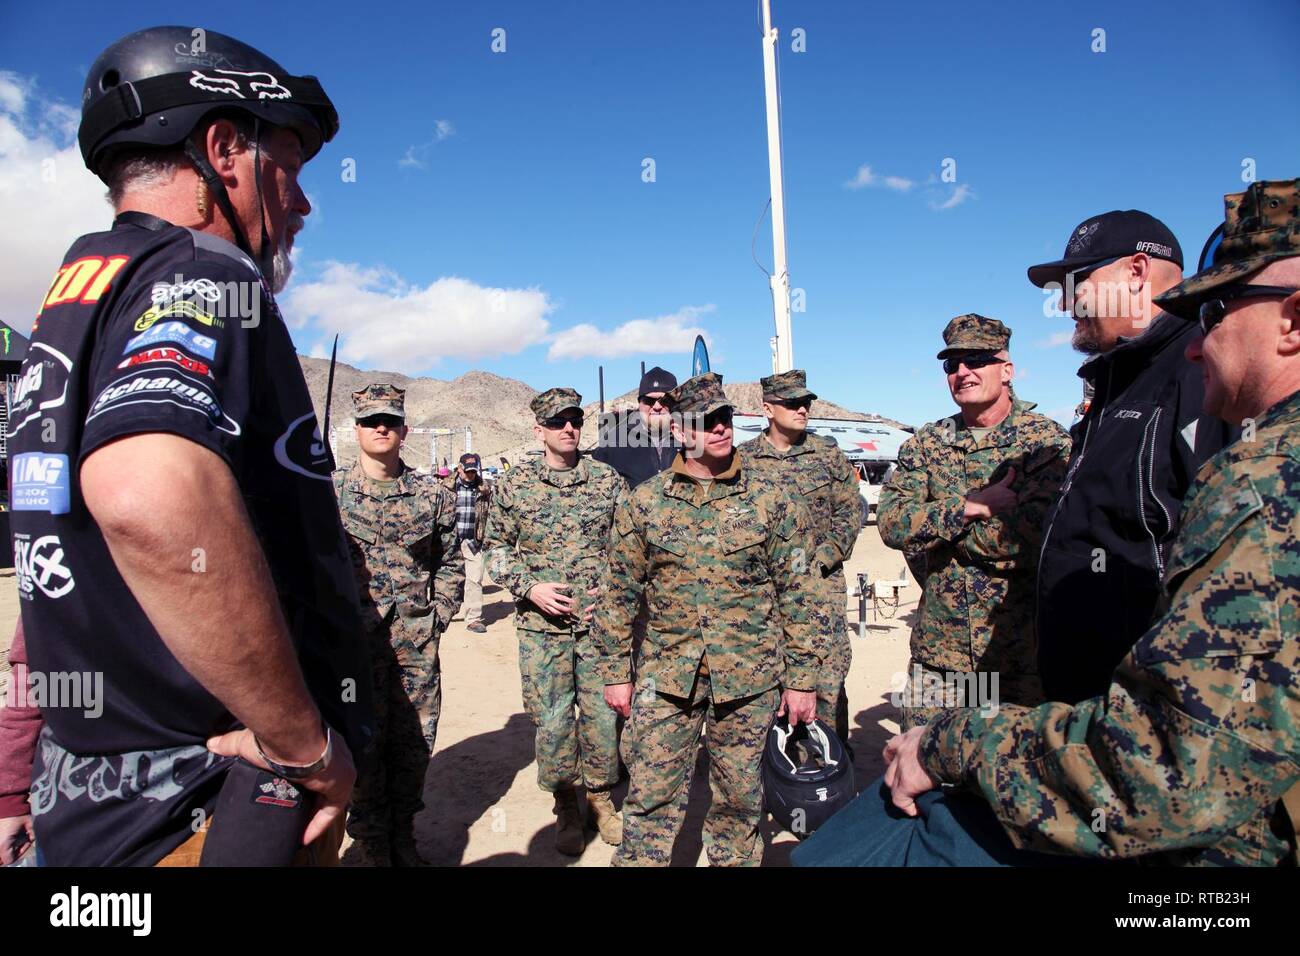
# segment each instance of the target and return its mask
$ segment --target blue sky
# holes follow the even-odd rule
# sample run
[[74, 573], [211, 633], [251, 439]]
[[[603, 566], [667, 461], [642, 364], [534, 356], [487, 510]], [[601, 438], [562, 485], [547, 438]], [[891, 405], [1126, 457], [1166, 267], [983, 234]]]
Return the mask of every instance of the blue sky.
[[[771, 308], [767, 280], [751, 258], [751, 237], [769, 194], [757, 4], [741, 0], [630, 2], [490, 2], [409, 4], [10, 4], [0, 11], [0, 68], [27, 85], [26, 114], [13, 120], [35, 143], [41, 111], [56, 103], [76, 106], [85, 69], [108, 41], [140, 27], [175, 22], [233, 34], [268, 52], [292, 72], [317, 74], [339, 108], [343, 130], [302, 176], [317, 209], [302, 236], [293, 284], [281, 299], [301, 352], [317, 351], [342, 328], [342, 355], [356, 365], [451, 378], [475, 367], [522, 379], [538, 389], [569, 383], [594, 400], [602, 361], [610, 395], [634, 386], [641, 360], [686, 373], [693, 328], [706, 332], [716, 368], [731, 380], [752, 380], [770, 371]], [[1222, 215], [1222, 194], [1243, 189], [1243, 160], [1252, 159], [1258, 179], [1299, 176], [1300, 5], [1293, 0], [1222, 3], [996, 3], [977, 13], [958, 3], [867, 4], [840, 0], [774, 0], [780, 47], [791, 285], [805, 290], [807, 310], [794, 316], [794, 357], [818, 393], [844, 405], [920, 424], [953, 409], [935, 355], [947, 319], [970, 310], [998, 317], [1012, 327], [1019, 393], [1065, 421], [1079, 394], [1078, 355], [1059, 341], [1069, 322], [1044, 316], [1044, 296], [1024, 278], [1027, 264], [1059, 257], [1071, 228], [1089, 215], [1115, 208], [1144, 208], [1170, 225], [1191, 260]], [[771, 236], [765, 219], [753, 249], [770, 269]], [[73, 234], [56, 236], [39, 288]], [[0, 216], [14, 216], [18, 199], [0, 188]], [[956, 183], [935, 182], [947, 157], [956, 161]], [[66, 124], [40, 141], [66, 148]], [[790, 50], [795, 27], [805, 30], [806, 53]], [[505, 53], [491, 51], [493, 29], [505, 29]], [[342, 181], [344, 160], [356, 160], [356, 182]], [[1105, 52], [1091, 52], [1097, 27], [1105, 31]], [[645, 158], [654, 159], [655, 182], [642, 181]], [[849, 188], [865, 165], [872, 184]]]

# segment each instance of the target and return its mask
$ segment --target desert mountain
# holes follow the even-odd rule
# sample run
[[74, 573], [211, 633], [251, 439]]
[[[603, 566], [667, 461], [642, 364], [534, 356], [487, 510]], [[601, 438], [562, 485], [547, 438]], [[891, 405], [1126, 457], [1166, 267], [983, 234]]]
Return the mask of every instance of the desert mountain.
[[[452, 428], [453, 434], [436, 436], [438, 464], [453, 463], [465, 449], [465, 428], [472, 429], [472, 448], [482, 456], [486, 466], [498, 465], [502, 455], [513, 463], [538, 446], [532, 436], [533, 417], [527, 405], [538, 392], [520, 381], [481, 371], [468, 372], [451, 381], [425, 377], [410, 377], [397, 372], [359, 370], [343, 363], [336, 364], [331, 413], [338, 463], [347, 465], [356, 459], [357, 448], [350, 424], [352, 420], [351, 393], [375, 381], [390, 382], [406, 391], [407, 422], [414, 428]], [[328, 360], [299, 356], [318, 419], [322, 418], [329, 365]], [[726, 394], [740, 413], [761, 414], [761, 394], [758, 382], [724, 383]], [[874, 421], [905, 427], [894, 420], [852, 411], [820, 398], [811, 409], [813, 417]], [[413, 434], [408, 436], [405, 460], [414, 467], [427, 468], [431, 461], [431, 434]], [[635, 389], [605, 402], [608, 411], [635, 407], [637, 395]], [[597, 427], [584, 428], [584, 446], [596, 442]], [[598, 401], [586, 405], [587, 415], [594, 425], [599, 411]]]

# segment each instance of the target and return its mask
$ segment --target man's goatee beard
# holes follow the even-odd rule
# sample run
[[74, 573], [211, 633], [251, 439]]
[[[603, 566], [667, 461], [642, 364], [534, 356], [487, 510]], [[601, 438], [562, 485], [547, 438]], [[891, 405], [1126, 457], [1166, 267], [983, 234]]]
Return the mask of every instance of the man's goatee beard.
[[277, 248], [273, 258], [272, 271], [270, 282], [273, 293], [278, 294], [285, 288], [292, 273], [293, 265], [289, 251], [281, 244]]

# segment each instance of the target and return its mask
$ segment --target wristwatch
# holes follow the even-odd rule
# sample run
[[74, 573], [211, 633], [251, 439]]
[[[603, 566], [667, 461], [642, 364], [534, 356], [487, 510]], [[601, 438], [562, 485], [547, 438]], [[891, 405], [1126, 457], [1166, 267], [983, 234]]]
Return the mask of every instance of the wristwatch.
[[259, 755], [273, 773], [287, 780], [296, 781], [304, 780], [320, 772], [328, 765], [332, 752], [332, 730], [328, 724], [323, 724], [326, 737], [325, 747], [320, 757], [310, 764], [302, 766], [284, 765], [276, 762], [267, 756], [255, 734], [253, 739]]

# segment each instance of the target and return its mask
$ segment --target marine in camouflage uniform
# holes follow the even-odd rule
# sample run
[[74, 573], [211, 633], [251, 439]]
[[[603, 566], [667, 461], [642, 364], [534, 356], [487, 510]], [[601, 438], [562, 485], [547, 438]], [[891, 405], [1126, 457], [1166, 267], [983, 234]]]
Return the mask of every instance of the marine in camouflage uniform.
[[[547, 614], [528, 597], [537, 583], [566, 583], [575, 609], [594, 603], [587, 591], [598, 585], [606, 569], [610, 531], [615, 507], [627, 484], [612, 467], [576, 453], [576, 436], [573, 441], [576, 463], [568, 470], [550, 466], [545, 457], [530, 459], [510, 469], [497, 483], [485, 538], [486, 568], [492, 579], [515, 597], [520, 670], [525, 710], [536, 726], [535, 747], [540, 789], [556, 794], [557, 848], [566, 853], [580, 853], [582, 848], [565, 830], [578, 818], [574, 785], [586, 786], [590, 810], [603, 822], [615, 812], [607, 794], [619, 777], [616, 715], [603, 703], [604, 683], [595, 669], [597, 654], [581, 614]], [[569, 388], [555, 388], [539, 394], [531, 404], [539, 430], [568, 416], [581, 421], [581, 395]], [[620, 828], [607, 825], [601, 829], [602, 838], [614, 841]]]
[[[381, 481], [367, 476], [360, 459], [351, 468], [334, 471], [334, 484], [352, 556], [372, 658], [372, 676], [377, 724], [375, 766], [357, 781], [348, 829], [374, 863], [420, 864], [413, 833], [414, 816], [423, 808], [424, 779], [433, 751], [441, 706], [439, 640], [461, 601], [465, 566], [455, 538], [455, 498], [432, 477], [420, 476], [398, 459], [395, 480]], [[404, 391], [389, 384], [373, 384], [353, 394], [356, 422], [372, 422], [374, 416], [387, 416], [399, 441], [404, 431]]]
[[[855, 471], [834, 439], [804, 432], [784, 451], [777, 449], [771, 439], [773, 424], [764, 433], [737, 447], [742, 466], [751, 473], [765, 475], [799, 497], [808, 510], [813, 524], [813, 550], [810, 561], [815, 572], [814, 582], [820, 585], [829, 606], [830, 630], [822, 636], [826, 643], [821, 654], [825, 663], [817, 688], [819, 717], [834, 726], [837, 734], [847, 745], [849, 730], [849, 708], [844, 686], [852, 660], [852, 649], [846, 623], [847, 590], [844, 569], [861, 529], [861, 500]], [[760, 379], [764, 404], [811, 401], [818, 397], [807, 388], [804, 370], [792, 370]]]
[[[1065, 476], [1070, 439], [1062, 427], [1010, 393], [1010, 364], [1000, 363], [966, 371], [981, 376], [981, 386], [996, 393], [998, 368], [1008, 407], [1006, 417], [989, 429], [971, 429], [962, 412], [926, 426], [901, 446], [897, 470], [881, 493], [877, 510], [880, 535], [887, 546], [903, 551], [912, 569], [920, 569], [923, 595], [911, 636], [911, 659], [901, 700], [904, 729], [928, 722], [950, 705], [995, 705], [1000, 701], [1032, 705], [1042, 701], [1033, 636], [1035, 575], [1043, 522]], [[1005, 355], [1011, 333], [1000, 321], [971, 314], [954, 318], [943, 332], [946, 346], [938, 358]], [[1009, 511], [969, 520], [965, 517], [968, 495], [1005, 480], [1012, 468], [1016, 503]], [[961, 385], [960, 372], [949, 373], [950, 388]]]
[[1222, 296], [1227, 308], [1208, 307], [1224, 321], [1189, 345], [1187, 355], [1208, 368], [1206, 410], [1243, 429], [1243, 437], [1203, 465], [1185, 500], [1181, 525], [1167, 568], [1162, 612], [1117, 669], [1106, 695], [1069, 706], [1052, 702], [1034, 709], [1011, 707], [988, 719], [972, 711], [939, 716], [919, 737], [919, 761], [935, 782], [967, 785], [983, 795], [1017, 847], [1173, 865], [1276, 865], [1295, 861], [1295, 834], [1300, 815], [1300, 524], [1300, 393], [1258, 395], [1266, 410], [1227, 407], [1264, 381], [1296, 382], [1298, 355], [1281, 344], [1283, 333], [1263, 330], [1279, 314], [1300, 325], [1300, 293], [1233, 301], [1226, 285], [1271, 283], [1251, 276], [1274, 261], [1300, 256], [1300, 181], [1254, 183], [1245, 193], [1227, 195], [1223, 242], [1206, 268], [1155, 299], [1167, 312], [1193, 322], [1202, 303]]
[[[763, 801], [759, 768], [766, 734], [781, 701], [778, 687], [814, 693], [821, 670], [819, 631], [828, 627], [826, 605], [801, 555], [808, 546], [810, 520], [801, 505], [777, 483], [752, 476], [733, 452], [730, 467], [704, 484], [691, 475], [680, 452], [669, 470], [640, 484], [617, 508], [607, 585], [596, 615], [594, 633], [601, 648], [605, 684], [630, 689], [632, 624], [643, 595], [650, 615], [637, 666], [623, 748], [632, 781], [624, 807], [624, 841], [614, 859], [615, 865], [667, 865], [683, 820], [702, 729], [709, 754], [712, 801], [705, 822], [706, 851], [711, 865], [755, 865]], [[692, 378], [669, 393], [682, 416], [705, 416], [729, 408], [716, 373]]]

